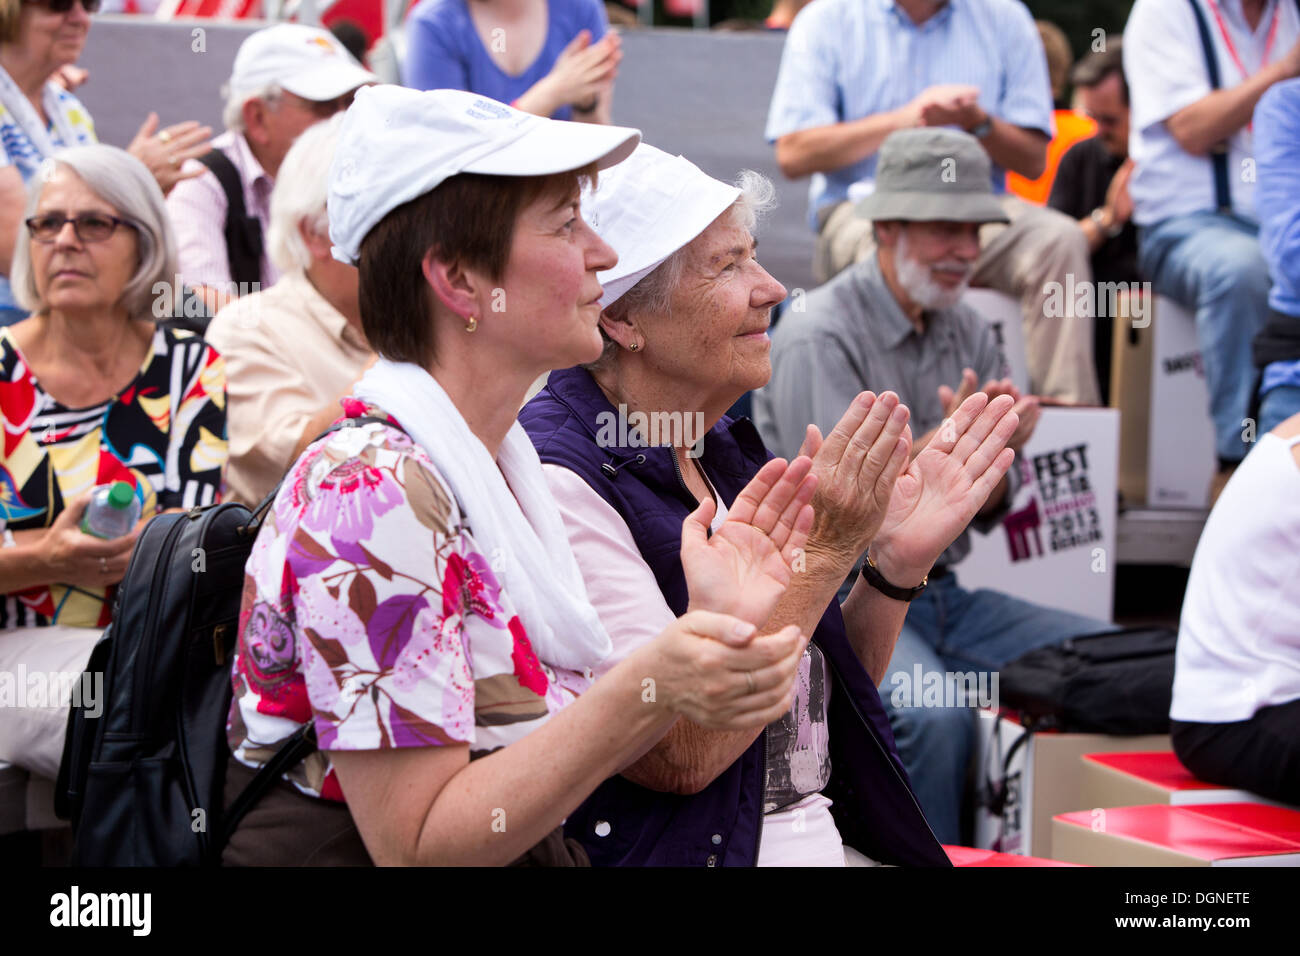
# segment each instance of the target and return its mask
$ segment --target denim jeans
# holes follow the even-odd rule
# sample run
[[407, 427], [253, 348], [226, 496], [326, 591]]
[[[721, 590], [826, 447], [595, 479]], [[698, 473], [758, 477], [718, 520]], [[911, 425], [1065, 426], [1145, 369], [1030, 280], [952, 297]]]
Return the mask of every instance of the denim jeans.
[[1300, 387], [1282, 385], [1269, 389], [1262, 398], [1257, 433], [1257, 438], [1270, 431], [1282, 422], [1300, 412]]
[[[941, 843], [958, 844], [961, 838], [961, 805], [967, 767], [972, 756], [978, 700], [963, 700], [961, 679], [943, 682], [958, 689], [951, 702], [946, 695], [937, 705], [916, 687], [917, 664], [921, 674], [989, 674], [1033, 649], [1061, 642], [1070, 637], [1112, 629], [1107, 622], [1030, 603], [990, 589], [967, 591], [959, 586], [955, 573], [935, 579], [911, 605], [886, 676], [879, 689], [903, 761], [924, 814]], [[980, 689], [992, 689], [987, 675]], [[937, 678], [925, 678], [925, 682], [937, 686]]]
[[1219, 458], [1240, 461], [1248, 449], [1242, 435], [1256, 374], [1251, 355], [1251, 342], [1266, 320], [1271, 282], [1259, 244], [1257, 225], [1237, 217], [1213, 212], [1203, 212], [1171, 218], [1139, 230], [1139, 271], [1151, 281], [1154, 290], [1193, 311], [1202, 355]]

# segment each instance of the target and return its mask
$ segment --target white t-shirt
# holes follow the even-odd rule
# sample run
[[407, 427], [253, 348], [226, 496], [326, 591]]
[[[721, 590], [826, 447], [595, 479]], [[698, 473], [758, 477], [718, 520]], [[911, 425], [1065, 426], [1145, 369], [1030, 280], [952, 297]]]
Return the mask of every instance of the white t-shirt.
[[[1133, 220], [1139, 225], [1152, 225], [1169, 217], [1216, 209], [1213, 165], [1209, 156], [1193, 156], [1181, 147], [1165, 126], [1166, 119], [1212, 92], [1197, 23], [1188, 0], [1136, 0], [1123, 35], [1124, 72], [1130, 91], [1131, 108], [1129, 153], [1136, 165], [1128, 188], [1134, 204]], [[1214, 0], [1230, 40], [1249, 76], [1265, 66], [1264, 54], [1275, 11], [1278, 21], [1268, 63], [1284, 57], [1300, 36], [1300, 13], [1294, 0], [1268, 0], [1256, 30], [1252, 33], [1243, 15], [1241, 0]], [[1233, 211], [1238, 215], [1255, 220], [1253, 141], [1247, 126], [1228, 138], [1228, 177]], [[1220, 88], [1234, 88], [1246, 79], [1231, 56], [1208, 0], [1196, 0], [1205, 18], [1217, 54]]]
[[[543, 469], [565, 525], [575, 557], [583, 574], [590, 600], [610, 636], [614, 650], [595, 671], [598, 678], [639, 647], [658, 636], [676, 617], [665, 601], [651, 567], [645, 562], [624, 519], [577, 474], [560, 466], [543, 463]], [[843, 844], [830, 811], [831, 800], [815, 792], [788, 806], [765, 814], [757, 866], [844, 865]], [[727, 510], [720, 501], [711, 526], [715, 530], [726, 520]]]
[[1300, 470], [1290, 451], [1300, 438], [1282, 439], [1269, 432], [1236, 470], [1209, 517], [1197, 547], [1184, 600], [1177, 647], [1171, 718], [1182, 721], [1210, 723], [1240, 722], [1250, 718], [1260, 709], [1300, 698]]

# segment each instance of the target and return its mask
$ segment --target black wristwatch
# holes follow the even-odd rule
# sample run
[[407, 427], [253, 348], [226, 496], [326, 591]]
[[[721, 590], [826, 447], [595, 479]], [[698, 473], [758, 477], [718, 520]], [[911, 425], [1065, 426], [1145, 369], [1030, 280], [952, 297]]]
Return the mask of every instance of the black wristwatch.
[[908, 603], [918, 596], [926, 589], [928, 582], [928, 574], [917, 587], [907, 588], [895, 586], [887, 581], [873, 563], [868, 552], [861, 569], [861, 574], [868, 584], [888, 597]]

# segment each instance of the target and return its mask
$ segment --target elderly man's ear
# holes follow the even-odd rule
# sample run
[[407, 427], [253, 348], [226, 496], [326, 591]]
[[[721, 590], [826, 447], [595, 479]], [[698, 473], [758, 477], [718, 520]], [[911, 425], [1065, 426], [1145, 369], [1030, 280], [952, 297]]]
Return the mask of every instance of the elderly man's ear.
[[299, 234], [310, 255], [313, 262], [333, 259], [331, 251], [332, 244], [328, 232], [328, 228], [321, 232], [316, 231], [307, 221], [299, 221], [298, 228]]
[[889, 247], [896, 245], [903, 226], [902, 221], [892, 221], [881, 220], [873, 222], [873, 231], [877, 245]]
[[602, 312], [600, 319], [600, 326], [607, 336], [624, 349], [637, 352], [644, 344], [644, 339], [628, 311], [623, 307], [621, 302], [616, 302]]

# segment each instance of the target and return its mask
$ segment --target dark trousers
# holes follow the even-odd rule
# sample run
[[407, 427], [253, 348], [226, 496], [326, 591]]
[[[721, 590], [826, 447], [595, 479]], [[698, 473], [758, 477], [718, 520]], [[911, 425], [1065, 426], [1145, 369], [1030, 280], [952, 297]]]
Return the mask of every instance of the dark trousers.
[[1300, 805], [1300, 698], [1287, 703], [1260, 709], [1250, 720], [1228, 723], [1198, 723], [1171, 721], [1173, 747], [1180, 761], [1199, 778], [1208, 782], [1251, 791], [1269, 799]]

